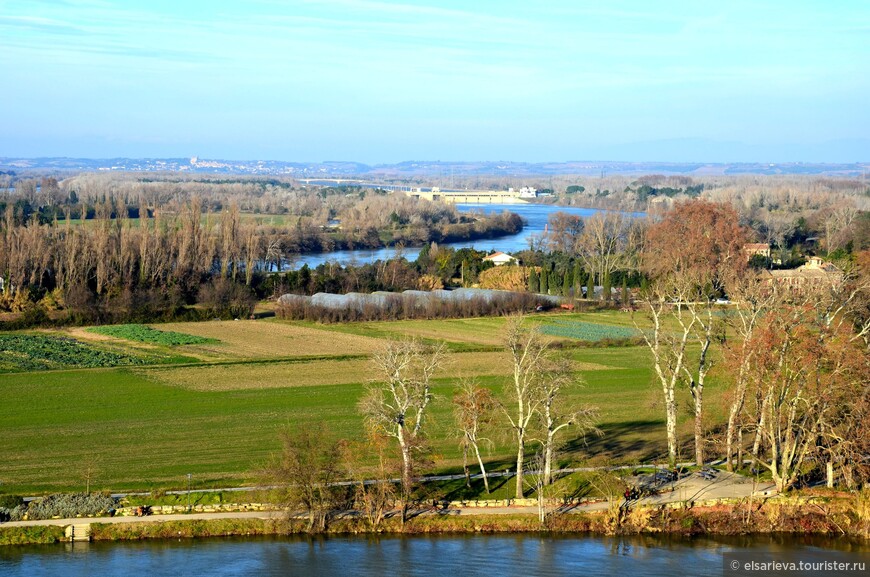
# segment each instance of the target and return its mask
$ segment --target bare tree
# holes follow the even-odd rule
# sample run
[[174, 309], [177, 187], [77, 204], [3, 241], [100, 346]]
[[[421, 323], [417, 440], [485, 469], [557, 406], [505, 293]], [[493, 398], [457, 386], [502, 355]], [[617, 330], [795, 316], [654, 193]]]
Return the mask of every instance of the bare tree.
[[792, 487], [811, 456], [820, 454], [823, 447], [838, 444], [837, 430], [850, 413], [842, 410], [862, 394], [870, 377], [870, 366], [863, 344], [853, 338], [854, 334], [849, 324], [829, 323], [825, 316], [817, 314], [814, 304], [800, 303], [769, 313], [751, 341], [756, 353], [750, 366], [758, 400], [758, 424], [762, 445], [755, 456], [757, 461], [770, 471], [777, 488], [781, 491]]
[[552, 476], [554, 455], [558, 446], [557, 435], [572, 426], [579, 434], [583, 435], [590, 431], [597, 431], [593, 423], [598, 413], [596, 408], [589, 406], [573, 410], [564, 400], [564, 393], [568, 388], [581, 386], [579, 378], [575, 376], [568, 360], [562, 358], [549, 361], [545, 367], [540, 389], [541, 399], [539, 409], [545, 436], [542, 441], [543, 467], [543, 481], [547, 486], [553, 482]]
[[[614, 272], [627, 268], [632, 262], [636, 236], [633, 232], [637, 225], [621, 212], [607, 211], [597, 213], [585, 221], [582, 231], [576, 242], [576, 250], [587, 271], [598, 279], [599, 283], [606, 284], [605, 280]], [[610, 300], [610, 294], [604, 294], [604, 300]]]
[[[349, 462], [349, 468], [354, 479], [354, 500], [355, 508], [363, 514], [369, 525], [370, 529], [377, 530], [380, 525], [390, 512], [394, 509], [397, 493], [392, 477], [399, 467], [395, 467], [395, 461], [387, 456], [385, 437], [381, 435], [369, 435], [367, 441], [357, 446], [356, 451], [348, 452]], [[373, 455], [378, 456], [373, 480], [370, 475], [372, 470], [362, 467], [358, 455]]]
[[728, 412], [725, 446], [726, 467], [728, 471], [734, 471], [734, 457], [737, 452], [737, 467], [742, 467], [742, 445], [738, 438], [743, 436], [739, 418], [745, 407], [747, 391], [750, 384], [750, 366], [756, 351], [753, 345], [753, 338], [766, 314], [775, 306], [779, 294], [775, 286], [756, 271], [748, 269], [732, 273], [726, 282], [726, 289], [730, 299], [733, 304], [729, 312], [729, 323], [736, 333], [737, 338], [730, 341], [725, 348], [734, 380]]
[[378, 379], [369, 386], [359, 405], [369, 431], [396, 439], [402, 461], [403, 521], [407, 516], [408, 502], [412, 490], [415, 455], [423, 449], [424, 443], [423, 426], [432, 397], [431, 388], [431, 378], [444, 362], [445, 348], [443, 343], [434, 347], [428, 347], [415, 340], [390, 342], [372, 357], [372, 365]]
[[463, 463], [466, 479], [466, 485], [470, 487], [470, 473], [468, 465], [468, 457], [469, 449], [473, 451], [481, 472], [486, 492], [490, 492], [488, 480], [480, 449], [481, 444], [492, 443], [489, 439], [483, 436], [483, 430], [491, 424], [496, 409], [499, 405], [489, 389], [483, 387], [473, 380], [463, 379], [458, 390], [453, 399], [454, 407], [454, 413], [461, 436], [461, 444], [463, 451]]
[[[645, 341], [653, 355], [655, 373], [662, 389], [665, 403], [669, 463], [675, 467], [677, 457], [676, 420], [676, 387], [685, 380], [692, 396], [695, 416], [695, 455], [698, 466], [704, 462], [703, 393], [706, 377], [712, 365], [710, 350], [714, 337], [715, 327], [711, 301], [723, 287], [723, 277], [726, 270], [738, 270], [746, 264], [742, 250], [744, 236], [735, 211], [728, 206], [702, 201], [692, 201], [678, 204], [647, 232], [641, 261], [642, 269], [651, 279], [651, 284], [645, 295], [653, 330], [642, 330]], [[687, 347], [690, 338], [698, 343], [700, 352], [694, 364], [690, 364]], [[665, 327], [666, 317], [677, 322], [677, 332]]]
[[546, 366], [548, 345], [542, 334], [535, 328], [530, 329], [523, 326], [524, 318], [520, 316], [508, 317], [505, 328], [505, 343], [512, 362], [512, 381], [508, 389], [510, 404], [504, 407], [504, 411], [515, 434], [517, 446], [516, 498], [523, 498], [523, 475], [525, 451], [525, 445], [530, 426], [542, 400], [540, 392]]
[[301, 509], [308, 516], [308, 529], [311, 533], [324, 531], [335, 512], [343, 506], [345, 489], [335, 484], [340, 480], [342, 457], [342, 442], [325, 439], [323, 426], [299, 431], [283, 431], [281, 435], [282, 443], [282, 453], [266, 468], [265, 477], [267, 483], [276, 485], [281, 503], [288, 509], [291, 516]]

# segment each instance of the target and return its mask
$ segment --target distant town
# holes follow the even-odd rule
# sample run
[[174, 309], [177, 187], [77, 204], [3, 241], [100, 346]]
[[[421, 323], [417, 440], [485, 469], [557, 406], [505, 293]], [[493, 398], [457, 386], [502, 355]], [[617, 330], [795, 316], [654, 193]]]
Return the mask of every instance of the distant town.
[[0, 171], [11, 172], [30, 170], [59, 171], [175, 172], [304, 177], [342, 176], [353, 175], [386, 178], [437, 176], [447, 179], [452, 177], [485, 175], [532, 176], [572, 174], [590, 176], [662, 174], [698, 176], [749, 175], [808, 175], [865, 178], [870, 169], [870, 163], [831, 164], [827, 163], [690, 163], [594, 161], [576, 161], [539, 163], [499, 161], [461, 162], [441, 161], [408, 161], [392, 164], [367, 164], [349, 161], [295, 162], [275, 160], [230, 160], [208, 159], [193, 156], [188, 158], [122, 158], [100, 159], [60, 157], [26, 158], [0, 157]]

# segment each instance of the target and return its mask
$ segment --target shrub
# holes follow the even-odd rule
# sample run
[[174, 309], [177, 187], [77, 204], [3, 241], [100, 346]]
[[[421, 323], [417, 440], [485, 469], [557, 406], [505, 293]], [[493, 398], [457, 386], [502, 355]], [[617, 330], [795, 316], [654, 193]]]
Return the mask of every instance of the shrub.
[[28, 519], [49, 519], [54, 517], [71, 518], [79, 515], [88, 516], [93, 516], [108, 512], [116, 506], [115, 499], [107, 495], [95, 493], [72, 493], [68, 494], [53, 494], [31, 502], [27, 508]]
[[0, 508], [8, 509], [12, 509], [19, 506], [23, 504], [24, 502], [23, 498], [17, 495], [0, 495]]

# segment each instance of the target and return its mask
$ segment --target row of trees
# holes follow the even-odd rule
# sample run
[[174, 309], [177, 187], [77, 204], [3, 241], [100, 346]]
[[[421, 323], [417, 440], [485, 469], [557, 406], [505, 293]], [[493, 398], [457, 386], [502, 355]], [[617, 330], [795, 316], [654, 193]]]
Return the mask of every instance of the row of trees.
[[[25, 219], [13, 203], [6, 205], [0, 223], [0, 307], [15, 311], [24, 310], [38, 302], [45, 308], [113, 308], [121, 310], [125, 301], [171, 302], [172, 307], [197, 302], [203, 287], [221, 280], [252, 289], [265, 271], [282, 269], [299, 253], [329, 249], [337, 245], [324, 230], [300, 219], [290, 226], [271, 225], [244, 218], [238, 205], [234, 204], [218, 215], [207, 214], [201, 198], [197, 197], [178, 205], [178, 212], [150, 209], [143, 204], [140, 218], [130, 219], [111, 202], [97, 204], [96, 218], [86, 223], [73, 224], [67, 207], [67, 219], [43, 224], [36, 218]], [[522, 226], [515, 214], [460, 216], [451, 207], [438, 214], [447, 219], [442, 222], [426, 222], [421, 240], [428, 241], [515, 233]], [[391, 282], [379, 282], [375, 290], [397, 286], [417, 288], [417, 273], [411, 282], [406, 275]], [[390, 202], [421, 204], [420, 213], [425, 215], [424, 202], [404, 197]], [[308, 280], [300, 277], [298, 286], [308, 290]], [[354, 284], [362, 287], [368, 281], [363, 278]], [[370, 232], [358, 231], [353, 233], [372, 236]], [[378, 204], [376, 212], [389, 209]], [[384, 243], [375, 230], [378, 245]], [[378, 203], [388, 202], [379, 196]], [[130, 298], [118, 299], [128, 293]]]
[[[870, 317], [867, 313], [870, 277], [860, 264], [842, 274], [796, 284], [777, 283], [771, 277], [749, 267], [742, 249], [746, 236], [731, 206], [699, 201], [678, 205], [646, 232], [639, 263], [650, 282], [642, 294], [653, 328], [637, 323], [652, 354], [656, 378], [662, 390], [666, 418], [669, 462], [674, 466], [678, 455], [676, 391], [687, 387], [693, 402], [695, 459], [699, 465], [705, 462], [705, 448], [709, 443], [704, 426], [704, 386], [714, 363], [723, 362], [732, 376], [724, 450], [729, 469], [743, 463], [744, 433], [753, 435], [750, 453], [754, 463], [769, 470], [780, 491], [793, 486], [814, 460], [827, 460], [831, 469], [837, 464], [849, 483], [859, 474], [866, 475], [866, 444], [843, 434], [866, 425], [866, 406], [870, 374]], [[726, 316], [712, 304], [714, 295], [726, 293], [735, 303]]]
[[[521, 498], [525, 492], [524, 473], [529, 464], [526, 454], [530, 442], [537, 444], [541, 471], [535, 471], [544, 485], [552, 483], [555, 459], [565, 431], [570, 427], [579, 438], [595, 429], [596, 410], [592, 407], [575, 405], [569, 398], [580, 383], [569, 362], [549, 348], [548, 342], [536, 329], [527, 327], [522, 316], [511, 316], [507, 321], [505, 335], [505, 353], [514, 370], [502, 403], [490, 389], [471, 379], [461, 379], [453, 398], [456, 435], [463, 452], [466, 483], [470, 478], [468, 459], [472, 454], [480, 470], [486, 491], [490, 489], [483, 455], [487, 444], [505, 428], [510, 429], [516, 448], [516, 497]], [[412, 501], [416, 478], [427, 458], [432, 404], [438, 402], [433, 393], [433, 379], [448, 361], [446, 345], [425, 345], [417, 340], [392, 341], [372, 357], [373, 380], [358, 404], [369, 441], [365, 452], [376, 460], [374, 473], [380, 482], [364, 482], [358, 471], [350, 475], [357, 478], [353, 502], [375, 526], [396, 501], [400, 505], [403, 521], [407, 518]], [[283, 453], [269, 469], [269, 481], [280, 481], [287, 506], [308, 510], [312, 530], [322, 529], [344, 493], [335, 482], [341, 474], [341, 448], [352, 444], [347, 441], [325, 441], [320, 434], [296, 433], [283, 436]], [[394, 454], [399, 478], [398, 489], [391, 482], [390, 451]]]

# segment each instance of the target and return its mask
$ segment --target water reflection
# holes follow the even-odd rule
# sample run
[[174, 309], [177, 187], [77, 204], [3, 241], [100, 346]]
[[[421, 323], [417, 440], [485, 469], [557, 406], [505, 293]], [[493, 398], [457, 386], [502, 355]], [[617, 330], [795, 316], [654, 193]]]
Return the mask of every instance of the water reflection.
[[0, 547], [0, 575], [14, 577], [35, 575], [100, 576], [145, 575], [152, 577], [187, 575], [232, 576], [239, 575], [300, 575], [313, 576], [352, 575], [366, 576], [383, 575], [504, 575], [508, 576], [619, 575], [722, 575], [722, 552], [748, 548], [759, 551], [799, 551], [812, 557], [830, 558], [830, 548], [868, 552], [867, 545], [807, 537], [712, 539], [689, 540], [650, 536], [634, 537], [517, 535], [412, 537], [244, 538], [104, 543], [77, 543], [72, 545]]

